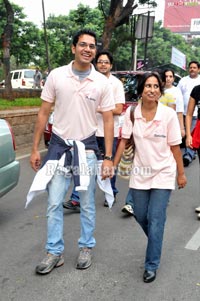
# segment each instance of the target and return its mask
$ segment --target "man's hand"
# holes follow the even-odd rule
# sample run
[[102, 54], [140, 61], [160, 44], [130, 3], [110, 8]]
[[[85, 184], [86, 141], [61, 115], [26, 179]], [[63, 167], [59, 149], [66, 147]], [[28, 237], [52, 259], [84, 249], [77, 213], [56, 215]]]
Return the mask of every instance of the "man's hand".
[[34, 171], [38, 171], [41, 165], [41, 157], [39, 151], [32, 151], [30, 158], [30, 164], [32, 168]]
[[109, 160], [104, 160], [102, 164], [101, 173], [102, 180], [105, 180], [107, 178], [112, 178], [114, 174], [113, 162]]
[[180, 189], [185, 187], [187, 183], [187, 179], [185, 175], [186, 174], [182, 174], [177, 176], [177, 180], [178, 188]]

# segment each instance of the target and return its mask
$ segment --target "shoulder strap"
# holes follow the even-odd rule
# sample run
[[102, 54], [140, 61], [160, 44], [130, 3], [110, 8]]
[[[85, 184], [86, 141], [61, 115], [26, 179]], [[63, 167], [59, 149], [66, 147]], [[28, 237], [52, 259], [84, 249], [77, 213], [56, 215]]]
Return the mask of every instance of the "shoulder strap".
[[134, 114], [135, 106], [132, 105], [130, 111], [130, 119], [134, 125]]

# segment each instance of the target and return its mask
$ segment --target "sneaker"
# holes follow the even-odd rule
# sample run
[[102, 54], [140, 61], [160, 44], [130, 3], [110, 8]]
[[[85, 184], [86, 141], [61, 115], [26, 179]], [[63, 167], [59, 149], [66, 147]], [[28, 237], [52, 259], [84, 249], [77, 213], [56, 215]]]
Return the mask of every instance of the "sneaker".
[[191, 157], [187, 154], [185, 154], [183, 155], [183, 159], [184, 167], [190, 166], [189, 165], [192, 161]]
[[200, 207], [196, 207], [198, 208], [195, 208], [195, 212], [200, 213]]
[[79, 202], [72, 200], [67, 201], [63, 202], [63, 206], [66, 210], [67, 209], [73, 210], [80, 211], [80, 204]]
[[121, 210], [122, 212], [127, 214], [131, 216], [134, 216], [134, 212], [132, 206], [128, 204], [127, 204], [123, 206]]
[[199, 214], [198, 212], [197, 217], [200, 221], [200, 213]]
[[59, 256], [48, 253], [47, 253], [46, 257], [42, 260], [40, 264], [36, 266], [35, 272], [39, 274], [47, 274], [51, 272], [54, 268], [62, 266], [64, 263], [64, 258], [62, 254]]
[[92, 261], [91, 263], [92, 255], [91, 256], [92, 249], [90, 248], [84, 247], [79, 249], [81, 250], [80, 251], [79, 256], [77, 262], [76, 268], [79, 269], [86, 269], [91, 266]]

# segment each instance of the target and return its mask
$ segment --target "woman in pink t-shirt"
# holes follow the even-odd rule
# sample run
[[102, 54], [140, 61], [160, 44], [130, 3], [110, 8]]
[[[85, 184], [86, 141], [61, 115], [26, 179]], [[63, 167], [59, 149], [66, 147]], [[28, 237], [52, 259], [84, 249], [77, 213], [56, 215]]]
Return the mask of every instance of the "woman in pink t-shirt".
[[148, 239], [145, 262], [145, 270], [143, 276], [144, 282], [148, 283], [154, 281], [156, 277], [156, 272], [159, 267], [161, 255], [164, 230], [166, 218], [166, 210], [169, 200], [171, 192], [175, 187], [176, 169], [177, 171], [177, 183], [179, 188], [185, 187], [187, 181], [185, 175], [180, 147], [181, 139], [180, 128], [176, 112], [171, 108], [165, 106], [158, 101], [163, 92], [162, 84], [158, 73], [144, 73], [138, 86], [138, 94], [142, 98], [134, 112], [134, 127], [130, 119], [130, 108], [126, 111], [124, 123], [122, 130], [122, 138], [117, 151], [114, 161], [114, 167], [118, 164], [128, 138], [133, 133], [135, 145], [135, 152], [129, 186], [134, 202], [134, 209], [135, 217], [145, 233]]

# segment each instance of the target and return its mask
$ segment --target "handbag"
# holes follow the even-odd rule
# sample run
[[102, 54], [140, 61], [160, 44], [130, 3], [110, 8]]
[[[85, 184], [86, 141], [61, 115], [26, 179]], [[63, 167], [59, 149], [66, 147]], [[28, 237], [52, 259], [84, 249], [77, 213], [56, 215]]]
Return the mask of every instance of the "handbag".
[[[129, 179], [131, 174], [132, 166], [133, 161], [135, 152], [135, 146], [133, 137], [133, 133], [132, 133], [126, 144], [125, 148], [121, 157], [121, 159], [118, 165], [118, 176], [124, 179]], [[130, 111], [130, 121], [131, 119], [133, 126], [134, 124], [134, 114], [135, 106], [132, 105]]]

